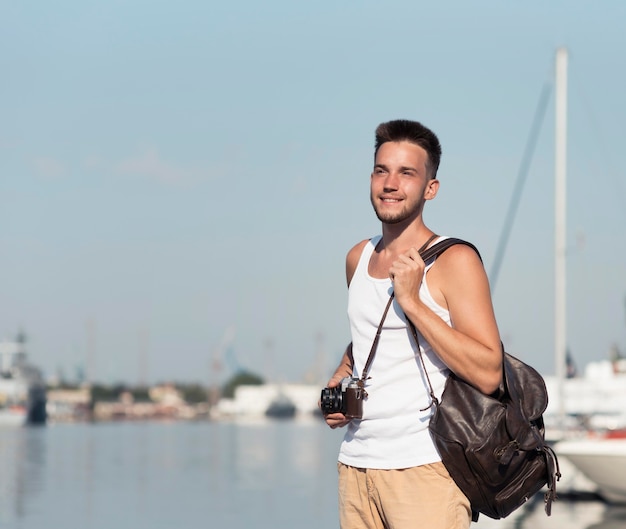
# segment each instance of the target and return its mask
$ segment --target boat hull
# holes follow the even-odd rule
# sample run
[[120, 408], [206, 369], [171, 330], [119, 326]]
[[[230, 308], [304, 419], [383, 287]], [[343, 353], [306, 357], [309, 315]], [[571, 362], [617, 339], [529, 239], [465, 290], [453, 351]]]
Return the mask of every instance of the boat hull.
[[562, 441], [556, 444], [555, 449], [557, 455], [565, 457], [587, 477], [597, 485], [599, 494], [610, 503], [626, 504], [626, 450], [626, 439], [592, 438], [593, 439], [570, 440]]

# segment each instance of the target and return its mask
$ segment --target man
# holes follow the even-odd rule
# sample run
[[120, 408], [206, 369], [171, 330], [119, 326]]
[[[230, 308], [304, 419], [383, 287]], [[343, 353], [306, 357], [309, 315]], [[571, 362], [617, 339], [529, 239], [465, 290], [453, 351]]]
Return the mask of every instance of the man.
[[340, 413], [327, 414], [325, 420], [331, 428], [348, 426], [339, 454], [339, 507], [341, 529], [445, 529], [469, 527], [472, 515], [469, 502], [447, 473], [428, 431], [428, 423], [432, 412], [429, 391], [415, 342], [408, 327], [407, 318], [416, 326], [428, 375], [437, 396], [441, 395], [447, 376], [452, 371], [488, 395], [501, 384], [501, 345], [487, 278], [479, 256], [467, 245], [454, 245], [430, 263], [424, 263], [417, 250], [441, 240], [423, 222], [424, 203], [436, 197], [439, 187], [436, 177], [442, 149], [435, 134], [418, 122], [398, 120], [380, 124], [376, 131], [375, 162], [371, 178], [371, 202], [382, 225], [382, 236], [360, 242], [347, 253], [348, 310], [352, 341], [327, 387], [336, 387], [344, 377], [361, 375], [383, 312], [392, 290], [396, 298], [386, 317], [365, 390], [362, 420], [350, 420]]

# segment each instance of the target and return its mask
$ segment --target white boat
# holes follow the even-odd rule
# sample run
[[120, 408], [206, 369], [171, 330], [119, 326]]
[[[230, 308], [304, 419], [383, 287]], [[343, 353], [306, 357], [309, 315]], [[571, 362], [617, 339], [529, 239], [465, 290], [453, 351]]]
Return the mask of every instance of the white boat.
[[[554, 441], [589, 431], [602, 432], [626, 430], [626, 367], [624, 360], [608, 359], [589, 363], [580, 375], [560, 381], [554, 376], [544, 377], [550, 399], [544, 417], [546, 425], [546, 437]], [[618, 357], [618, 351], [613, 348], [609, 353], [609, 357]]]
[[598, 486], [598, 493], [607, 501], [613, 503], [626, 504], [626, 438], [589, 437], [582, 439], [559, 441], [554, 448], [559, 457], [565, 457], [588, 478]]
[[297, 407], [290, 398], [281, 392], [271, 401], [265, 412], [265, 416], [276, 418], [293, 418], [297, 412]]
[[46, 388], [40, 370], [27, 361], [25, 350], [25, 336], [20, 333], [15, 341], [5, 340], [0, 340], [0, 426], [46, 423]]
[[[566, 287], [566, 187], [567, 89], [567, 49], [558, 49], [556, 62], [555, 185], [555, 359], [556, 373], [554, 379], [547, 382], [551, 389], [552, 407], [545, 419], [556, 418], [557, 439], [562, 439], [553, 446], [558, 457], [565, 458], [597, 487], [596, 492], [608, 502], [626, 504], [626, 432], [623, 428], [624, 408], [626, 404], [625, 377], [617, 363], [606, 363], [591, 366], [583, 379], [567, 379]], [[571, 431], [568, 419], [576, 419], [583, 430], [591, 430], [585, 437], [569, 437], [580, 433]]]
[[[569, 492], [592, 492], [600, 494], [609, 501], [626, 504], [626, 366], [618, 353], [612, 361], [590, 365], [583, 378], [568, 378], [567, 360], [566, 295], [567, 218], [566, 211], [567, 105], [567, 72], [568, 54], [566, 48], [559, 48], [556, 55], [555, 82], [555, 202], [554, 206], [555, 222], [554, 268], [555, 334], [554, 354], [555, 358], [555, 377], [546, 377], [549, 397], [549, 405], [544, 416], [549, 434], [545, 437], [556, 443], [554, 448], [557, 455], [568, 459], [561, 469]], [[506, 242], [512, 221], [508, 218], [501, 240], [501, 245]], [[610, 432], [621, 432], [625, 438], [618, 440], [608, 440]], [[495, 260], [497, 265], [503, 251], [499, 245]], [[518, 185], [511, 206], [512, 212], [516, 206]], [[590, 431], [596, 432], [596, 436], [581, 438]]]

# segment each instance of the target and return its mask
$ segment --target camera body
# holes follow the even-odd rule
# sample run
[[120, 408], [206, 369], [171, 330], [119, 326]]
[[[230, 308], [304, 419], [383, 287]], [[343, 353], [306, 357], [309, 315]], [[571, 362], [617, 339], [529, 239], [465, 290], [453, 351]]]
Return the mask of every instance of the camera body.
[[354, 419], [361, 419], [363, 400], [366, 395], [361, 382], [358, 378], [351, 377], [347, 377], [342, 379], [338, 386], [331, 388], [323, 388], [321, 392], [321, 409], [324, 415], [335, 413], [343, 413], [347, 418]]

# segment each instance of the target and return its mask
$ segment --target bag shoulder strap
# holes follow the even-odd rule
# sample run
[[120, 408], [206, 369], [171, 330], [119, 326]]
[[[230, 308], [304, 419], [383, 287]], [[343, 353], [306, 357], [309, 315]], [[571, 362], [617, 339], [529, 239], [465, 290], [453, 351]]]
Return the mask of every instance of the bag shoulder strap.
[[482, 258], [477, 248], [471, 243], [461, 239], [450, 237], [452, 238], [447, 238], [420, 252], [420, 255], [425, 262], [429, 262], [432, 258], [437, 257], [449, 248], [455, 245], [462, 244], [468, 246], [474, 250], [482, 263]]
[[[458, 238], [447, 238], [420, 253], [422, 259], [426, 262], [438, 256], [451, 247], [458, 244], [463, 244], [473, 249], [476, 253], [482, 263], [482, 258], [478, 250], [473, 244]], [[424, 411], [433, 405], [438, 406], [439, 401], [434, 392], [423, 357], [417, 331], [412, 321], [407, 316], [407, 321], [413, 337], [416, 343], [422, 368], [428, 384], [431, 400], [431, 404], [420, 411]]]

